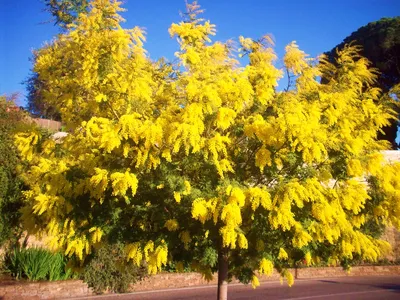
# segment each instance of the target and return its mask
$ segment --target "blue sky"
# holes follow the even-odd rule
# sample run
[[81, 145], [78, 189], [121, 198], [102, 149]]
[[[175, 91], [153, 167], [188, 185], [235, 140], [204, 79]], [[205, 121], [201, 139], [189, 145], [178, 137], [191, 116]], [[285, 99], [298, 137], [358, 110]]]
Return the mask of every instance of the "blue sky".
[[[352, 32], [372, 21], [376, 21], [383, 17], [392, 17], [400, 15], [400, 0], [337, 0], [333, 1], [313, 0], [304, 1], [298, 0], [273, 1], [267, 0], [200, 0], [199, 4], [205, 9], [204, 18], [217, 25], [217, 34], [214, 40], [220, 40], [237, 39], [241, 35], [248, 37], [257, 38], [265, 34], [272, 34], [275, 39], [277, 52], [281, 59], [285, 45], [295, 39], [301, 49], [312, 56], [316, 56], [330, 49], [339, 43]], [[46, 41], [50, 41], [59, 30], [50, 22], [51, 16], [43, 10], [45, 5], [39, 0], [0, 0], [0, 94], [21, 93], [20, 104], [24, 104], [25, 87], [20, 83], [27, 78], [32, 66], [30, 60], [32, 49], [39, 48]], [[153, 60], [163, 56], [173, 60], [173, 54], [177, 49], [177, 42], [169, 37], [168, 30], [171, 23], [180, 21], [179, 11], [184, 11], [185, 5], [183, 0], [125, 0], [123, 7], [128, 10], [122, 15], [127, 21], [123, 26], [127, 28], [138, 26], [146, 28], [147, 36], [146, 48]], [[277, 61], [277, 66], [282, 66], [281, 61]]]

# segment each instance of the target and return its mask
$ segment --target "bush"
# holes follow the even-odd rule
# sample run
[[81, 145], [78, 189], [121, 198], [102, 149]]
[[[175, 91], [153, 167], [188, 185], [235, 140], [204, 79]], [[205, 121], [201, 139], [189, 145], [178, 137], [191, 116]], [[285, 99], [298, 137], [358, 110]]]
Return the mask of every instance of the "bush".
[[67, 268], [67, 258], [61, 253], [53, 253], [47, 249], [39, 248], [26, 248], [14, 247], [12, 250], [6, 253], [4, 261], [4, 270], [17, 279], [26, 278], [31, 281], [44, 280], [56, 281], [59, 280], [65, 280], [71, 278], [73, 274], [71, 270]]
[[84, 281], [97, 293], [101, 293], [105, 291], [123, 293], [128, 291], [129, 285], [134, 283], [143, 279], [146, 273], [144, 267], [138, 267], [130, 262], [126, 262], [126, 257], [124, 253], [122, 244], [118, 243], [119, 244], [109, 244], [102, 247], [95, 252], [91, 260], [84, 270]]
[[17, 174], [16, 170], [20, 161], [17, 154], [16, 149], [13, 143], [13, 137], [16, 132], [26, 130], [29, 126], [24, 119], [25, 114], [17, 109], [14, 101], [18, 97], [14, 95], [10, 97], [0, 96], [0, 245], [11, 244], [15, 242], [19, 238], [21, 231], [19, 219], [20, 215], [19, 209], [22, 207], [22, 197], [21, 192], [23, 189], [23, 183]]

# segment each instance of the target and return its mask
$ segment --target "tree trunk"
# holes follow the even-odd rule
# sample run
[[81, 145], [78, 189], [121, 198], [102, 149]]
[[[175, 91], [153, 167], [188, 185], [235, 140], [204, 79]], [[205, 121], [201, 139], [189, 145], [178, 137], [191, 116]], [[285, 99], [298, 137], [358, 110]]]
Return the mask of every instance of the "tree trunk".
[[225, 248], [223, 248], [219, 250], [218, 255], [218, 291], [217, 300], [227, 300], [228, 294], [228, 250]]

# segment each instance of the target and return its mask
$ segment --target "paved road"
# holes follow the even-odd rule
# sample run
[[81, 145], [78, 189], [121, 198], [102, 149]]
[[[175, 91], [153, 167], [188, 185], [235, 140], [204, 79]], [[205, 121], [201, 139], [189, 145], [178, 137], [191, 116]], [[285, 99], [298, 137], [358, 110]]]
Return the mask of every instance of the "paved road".
[[[281, 286], [279, 282], [262, 282], [260, 287], [254, 290], [249, 286], [238, 284], [229, 286], [228, 295], [229, 300], [259, 299], [274, 300], [321, 300], [325, 299], [330, 300], [336, 299], [345, 300], [351, 300], [364, 299], [362, 300], [400, 299], [400, 276], [369, 276], [367, 277], [350, 277], [302, 280], [296, 280], [294, 285], [290, 289], [285, 283]], [[91, 299], [102, 300], [175, 300], [216, 299], [217, 291], [216, 286], [198, 287], [166, 290], [149, 292], [140, 292], [129, 294], [90, 297]]]

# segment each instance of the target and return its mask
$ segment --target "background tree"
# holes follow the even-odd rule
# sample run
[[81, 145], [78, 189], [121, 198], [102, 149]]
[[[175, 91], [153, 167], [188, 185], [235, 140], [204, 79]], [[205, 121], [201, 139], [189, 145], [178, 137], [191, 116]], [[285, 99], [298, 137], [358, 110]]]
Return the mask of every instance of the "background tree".
[[40, 118], [44, 118], [58, 121], [62, 120], [60, 114], [57, 109], [47, 104], [44, 100], [44, 94], [43, 96], [44, 88], [44, 83], [39, 78], [38, 74], [35, 72], [31, 72], [30, 76], [24, 83], [26, 86], [27, 94], [26, 105], [26, 109], [33, 115]]
[[54, 19], [55, 25], [57, 25], [64, 29], [66, 29], [68, 25], [73, 23], [76, 20], [80, 13], [86, 13], [89, 5], [89, 0], [43, 0], [46, 6], [46, 10], [51, 14]]
[[[80, 14], [75, 24], [50, 45], [38, 51], [35, 68], [45, 88], [45, 102], [59, 110], [71, 133], [59, 145], [51, 140], [43, 141], [39, 134], [26, 132], [15, 137], [21, 154], [30, 165], [23, 176], [30, 187], [23, 212], [24, 226], [32, 233], [47, 233], [50, 245], [82, 260], [102, 244], [123, 242], [127, 259], [138, 265], [146, 265], [150, 274], [158, 273], [169, 260], [181, 267], [188, 264], [208, 278], [218, 269], [218, 299], [226, 299], [228, 278], [233, 276], [256, 287], [259, 275], [272, 273], [274, 268], [292, 285], [294, 276], [286, 269], [296, 260], [304, 259], [308, 265], [319, 260], [336, 261], [358, 255], [363, 259], [375, 261], [389, 245], [365, 233], [362, 229], [364, 222], [387, 223], [400, 227], [400, 208], [398, 199], [399, 165], [382, 166], [382, 155], [378, 152], [388, 146], [386, 142], [377, 140], [377, 131], [388, 124], [393, 112], [380, 97], [380, 91], [373, 86], [376, 78], [368, 60], [359, 56], [356, 47], [345, 46], [339, 53], [338, 67], [323, 59], [310, 61], [294, 42], [287, 46], [284, 62], [289, 72], [297, 77], [292, 89], [276, 93], [277, 82], [283, 73], [272, 64], [276, 58], [268, 35], [259, 40], [240, 37], [240, 53], [249, 57], [249, 64], [241, 68], [232, 50], [232, 43], [210, 42], [216, 26], [197, 17], [200, 10], [196, 3], [189, 4], [184, 21], [170, 26], [170, 35], [178, 38], [180, 49], [176, 54], [179, 63], [173, 65], [150, 62], [143, 47], [144, 36], [139, 28], [122, 30], [119, 2], [105, 0], [93, 0], [88, 14]], [[365, 185], [356, 180], [363, 175], [370, 176], [375, 183], [372, 187], [381, 197], [370, 197]], [[319, 84], [320, 76], [326, 79], [326, 84]]]
[[[358, 45], [362, 46], [360, 54], [365, 57], [371, 62], [373, 67], [377, 68], [379, 72], [376, 84], [377, 87], [381, 88], [384, 93], [388, 93], [394, 86], [400, 82], [400, 16], [393, 18], [383, 18], [378, 21], [370, 23], [360, 28], [344, 39], [343, 42], [336, 46], [330, 51], [327, 54], [332, 63], [338, 56], [336, 49], [341, 50], [347, 44], [353, 42]], [[395, 140], [397, 135], [398, 125], [398, 120], [392, 120], [390, 126], [384, 127], [384, 135], [380, 135], [379, 139], [384, 139], [389, 141], [393, 149], [397, 149], [398, 145]], [[400, 110], [396, 108], [398, 115]]]

